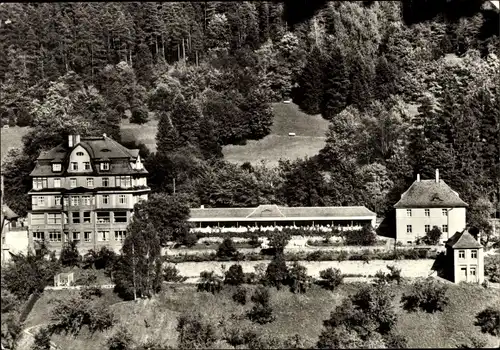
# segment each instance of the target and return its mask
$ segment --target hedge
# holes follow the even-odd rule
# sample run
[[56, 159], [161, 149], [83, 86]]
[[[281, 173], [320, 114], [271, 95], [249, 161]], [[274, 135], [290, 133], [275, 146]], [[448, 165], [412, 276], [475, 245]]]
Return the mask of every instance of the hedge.
[[[302, 251], [298, 252], [287, 252], [284, 254], [287, 261], [328, 261], [349, 260], [353, 261], [380, 260], [392, 260], [405, 259], [409, 260], [430, 259], [435, 259], [438, 254], [436, 250], [422, 249], [415, 248], [415, 249], [400, 250], [394, 251], [384, 251], [376, 249], [372, 251], [366, 249], [361, 252], [356, 252], [350, 253], [346, 251], [320, 251], [306, 252]], [[164, 256], [165, 262], [178, 263], [184, 262], [229, 261], [248, 261], [271, 260], [273, 256], [255, 252], [250, 253], [239, 253], [239, 256], [233, 260], [217, 258], [215, 253], [206, 253], [189, 255], [187, 254], [171, 256], [169, 255]], [[344, 258], [338, 259], [342, 254]]]

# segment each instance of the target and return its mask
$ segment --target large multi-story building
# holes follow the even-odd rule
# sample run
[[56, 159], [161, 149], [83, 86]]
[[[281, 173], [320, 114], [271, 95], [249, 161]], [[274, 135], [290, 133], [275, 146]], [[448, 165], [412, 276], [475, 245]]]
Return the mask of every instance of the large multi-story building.
[[29, 236], [30, 247], [33, 247], [34, 241], [46, 240], [51, 250], [59, 251], [64, 243], [72, 240], [78, 241], [80, 250], [97, 249], [104, 246], [119, 250], [126, 234], [126, 228], [132, 217], [134, 205], [141, 200], [146, 200], [150, 189], [147, 185], [147, 171], [144, 167], [137, 149], [128, 149], [104, 134], [103, 136], [80, 138], [80, 135], [69, 135], [67, 142], [61, 144], [48, 151], [41, 153], [31, 174], [33, 186], [29, 193], [32, 203], [32, 208], [28, 214]]
[[442, 231], [441, 242], [445, 242], [456, 232], [462, 232], [466, 226], [466, 207], [469, 205], [460, 198], [458, 193], [451, 189], [443, 180], [439, 178], [439, 170], [436, 170], [436, 178], [432, 180], [421, 180], [419, 175], [407, 191], [402, 194], [401, 198], [394, 206], [396, 209], [396, 241], [403, 243], [412, 243], [425, 236], [427, 232], [436, 226]]

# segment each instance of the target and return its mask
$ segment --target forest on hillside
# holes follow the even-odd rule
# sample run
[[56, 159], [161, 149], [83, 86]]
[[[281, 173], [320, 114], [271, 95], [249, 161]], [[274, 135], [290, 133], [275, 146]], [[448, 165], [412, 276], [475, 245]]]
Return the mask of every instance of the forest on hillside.
[[[40, 151], [61, 143], [70, 132], [88, 135], [107, 133], [120, 142], [120, 122], [125, 117], [137, 125], [158, 118], [157, 152], [151, 155], [144, 145], [125, 144], [140, 148], [150, 175], [149, 183], [155, 192], [174, 193], [183, 194], [190, 204], [224, 207], [273, 203], [293, 206], [364, 205], [384, 216], [419, 172], [423, 178], [431, 178], [438, 167], [442, 178], [469, 203], [468, 223], [487, 232], [491, 231], [487, 218], [500, 208], [500, 46], [497, 11], [486, 1], [471, 1], [478, 7], [464, 15], [437, 11], [419, 19], [417, 6], [430, 6], [427, 1], [379, 2], [330, 1], [300, 15], [290, 4], [276, 2], [0, 3], [0, 123], [32, 127], [23, 140], [23, 149], [11, 151], [3, 164], [6, 203], [22, 215], [29, 209], [27, 192], [31, 187], [29, 174]], [[315, 157], [282, 162], [276, 167], [231, 164], [223, 160], [222, 146], [262, 138], [269, 134], [273, 115], [269, 104], [291, 98], [305, 113], [322, 115], [330, 124], [325, 148]], [[418, 106], [418, 114], [410, 113], [410, 106]]]

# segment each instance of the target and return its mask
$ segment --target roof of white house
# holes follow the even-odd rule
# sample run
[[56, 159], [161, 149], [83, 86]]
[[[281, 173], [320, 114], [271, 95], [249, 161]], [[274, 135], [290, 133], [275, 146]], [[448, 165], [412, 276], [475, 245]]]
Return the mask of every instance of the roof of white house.
[[407, 191], [402, 194], [401, 199], [393, 206], [396, 208], [417, 208], [448, 207], [466, 207], [469, 205], [459, 197], [459, 194], [443, 181], [439, 177], [439, 171], [436, 169], [436, 179], [432, 180], [420, 180], [420, 176], [417, 174], [417, 180], [409, 187]]
[[461, 232], [457, 232], [446, 242], [446, 246], [448, 246], [454, 249], [479, 248], [483, 246], [468, 232], [467, 228]]
[[190, 221], [219, 218], [222, 220], [227, 219], [260, 219], [265, 218], [283, 220], [290, 218], [298, 219], [321, 218], [327, 219], [344, 218], [348, 217], [357, 218], [361, 217], [366, 218], [375, 218], [376, 214], [363, 206], [343, 207], [289, 207], [274, 205], [261, 205], [255, 208], [194, 208], [190, 209]]

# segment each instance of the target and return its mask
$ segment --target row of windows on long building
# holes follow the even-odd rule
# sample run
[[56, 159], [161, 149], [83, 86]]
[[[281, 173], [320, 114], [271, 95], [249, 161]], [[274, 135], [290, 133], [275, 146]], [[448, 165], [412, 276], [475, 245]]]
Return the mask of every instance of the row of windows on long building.
[[[67, 197], [57, 196], [32, 196], [32, 205], [40, 207], [49, 206], [61, 206], [61, 198], [63, 201], [63, 206], [67, 208], [71, 202], [71, 206], [78, 206], [80, 205], [85, 206], [96, 205], [96, 199], [92, 196], [88, 195], [84, 195], [80, 196], [74, 195]], [[100, 204], [111, 204], [111, 195], [102, 194], [97, 196], [99, 199]], [[117, 204], [128, 204], [128, 196], [124, 194], [116, 194], [117, 200]], [[49, 202], [49, 198], [53, 198], [53, 203]]]
[[[95, 212], [95, 217], [94, 219], [91, 211], [75, 211], [69, 213], [69, 223], [74, 224], [91, 224], [95, 222], [99, 224], [118, 223], [123, 224], [129, 221], [127, 211], [101, 211]], [[64, 224], [68, 224], [68, 218], [65, 214], [57, 213], [33, 213], [31, 216], [31, 225], [58, 224], [62, 224], [62, 220], [64, 220]]]
[[[448, 231], [448, 225], [441, 225], [440, 229], [442, 233], [447, 233]], [[407, 233], [413, 233], [414, 225], [407, 225]], [[426, 233], [430, 231], [431, 229], [431, 225], [424, 225], [424, 232]], [[439, 228], [440, 227], [436, 225], [432, 225], [435, 226]]]
[[[412, 217], [416, 210], [416, 209], [406, 209], [407, 217]], [[441, 209], [441, 212], [442, 216], [448, 216], [448, 213], [449, 209]], [[430, 213], [430, 209], [424, 209], [424, 216], [429, 217], [430, 217], [431, 211]]]
[[133, 178], [130, 176], [116, 176], [114, 177], [88, 177], [84, 179], [80, 179], [75, 177], [65, 178], [55, 178], [37, 177], [33, 178], [33, 188], [35, 189], [68, 187], [73, 188], [80, 186], [84, 186], [88, 188], [99, 187], [120, 187], [127, 188], [137, 186], [147, 186], [146, 177]]
[[[36, 241], [42, 241], [47, 240], [50, 242], [63, 242], [63, 235], [64, 237], [64, 242], [69, 242], [71, 237], [71, 240], [76, 241], [82, 241], [87, 243], [93, 241], [93, 231], [84, 231], [82, 237], [81, 232], [75, 231], [71, 232], [71, 236], [69, 232], [65, 232], [64, 235], [59, 231], [54, 230], [52, 231], [48, 231], [47, 237], [45, 237], [45, 232], [33, 231], [33, 239]], [[96, 240], [99, 242], [109, 242], [111, 238], [110, 231], [106, 231], [97, 231], [97, 235]], [[126, 230], [114, 230], [114, 241], [118, 242], [122, 242], [126, 236]]]

